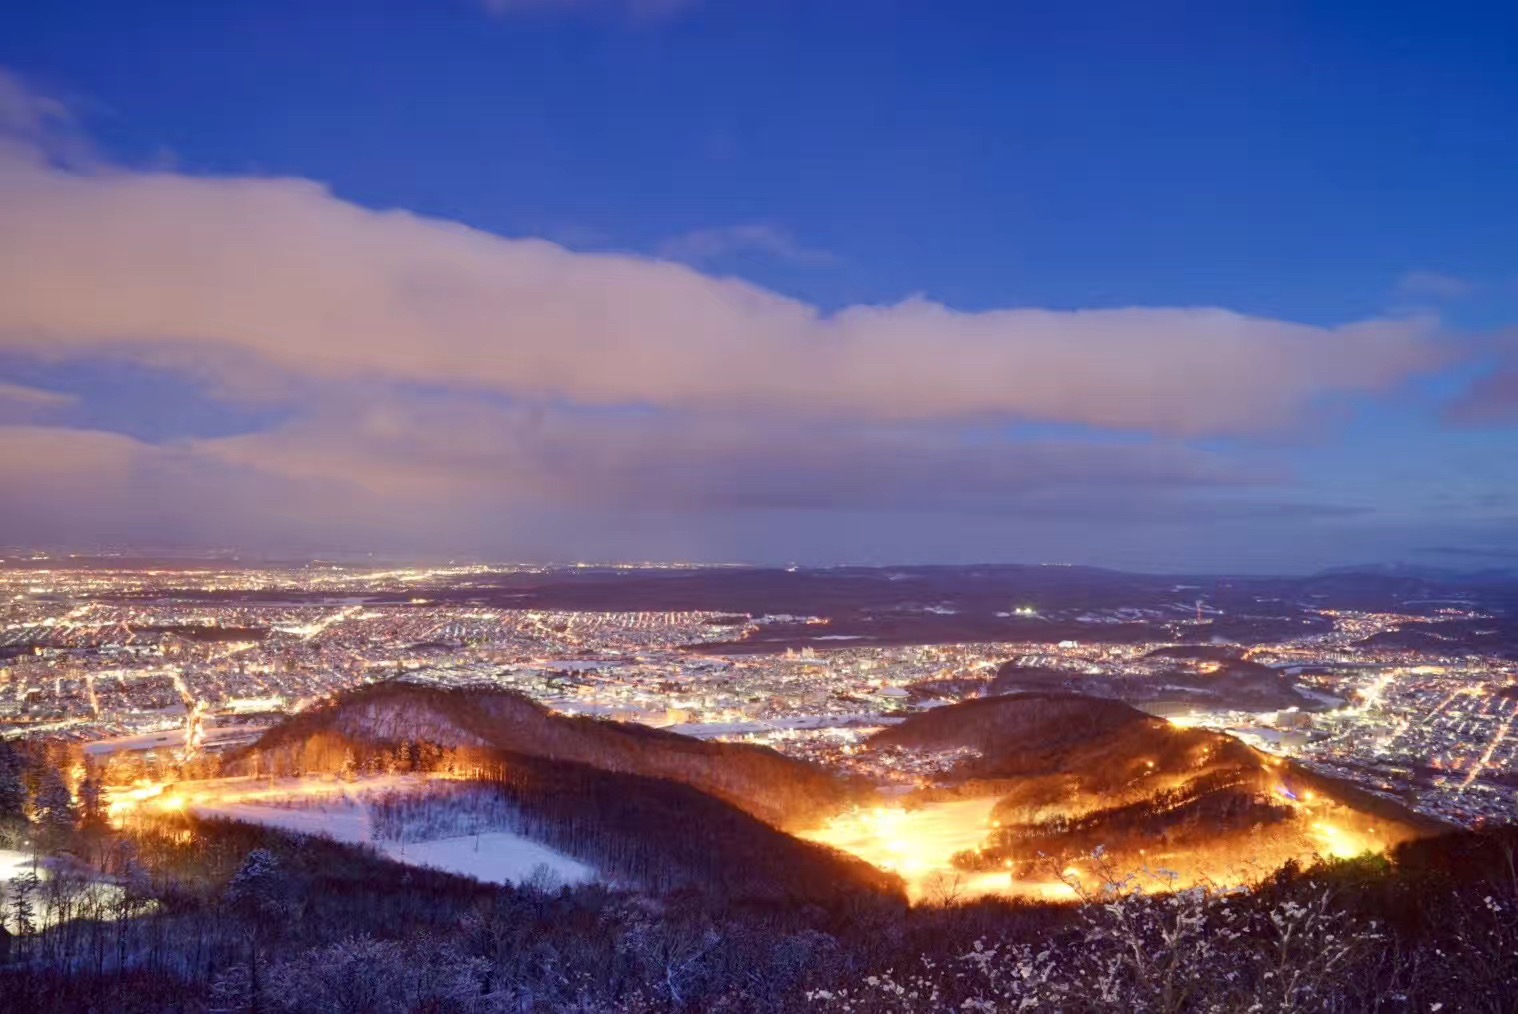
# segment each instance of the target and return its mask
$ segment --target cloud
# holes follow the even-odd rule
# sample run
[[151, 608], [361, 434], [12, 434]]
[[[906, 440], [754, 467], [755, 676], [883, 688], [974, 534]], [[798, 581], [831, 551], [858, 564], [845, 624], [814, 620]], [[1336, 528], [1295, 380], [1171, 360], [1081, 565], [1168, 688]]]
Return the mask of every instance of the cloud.
[[0, 67], [0, 132], [32, 139], [42, 137], [55, 130], [70, 127], [74, 117], [66, 103], [42, 94], [24, 82], [12, 72]]
[[1253, 433], [1287, 426], [1330, 394], [1385, 390], [1441, 362], [1437, 321], [1424, 317], [1364, 321], [1325, 328], [1207, 308], [959, 311], [920, 296], [887, 306], [853, 305], [832, 313], [739, 280], [708, 277], [684, 265], [627, 255], [573, 252], [546, 241], [507, 239], [451, 222], [351, 205], [307, 179], [195, 177], [171, 172], [74, 171], [33, 161], [0, 158], [0, 349], [53, 360], [110, 355], [191, 371], [273, 397], [289, 377], [324, 382], [381, 379], [593, 406], [633, 405], [892, 420], [1023, 418], [1180, 435]]
[[0, 158], [25, 162], [50, 162], [63, 165], [85, 165], [95, 160], [93, 148], [82, 132], [71, 108], [62, 101], [42, 93], [11, 71], [0, 66]]
[[55, 409], [69, 406], [77, 403], [77, 398], [73, 395], [56, 392], [0, 381], [0, 405], [4, 405], [33, 410]]
[[38, 482], [73, 484], [93, 474], [114, 483], [124, 477], [132, 459], [144, 445], [128, 437], [109, 432], [52, 427], [15, 425], [0, 427], [0, 461], [6, 462], [7, 469], [23, 478], [22, 489], [35, 489]]
[[696, 230], [668, 239], [658, 247], [659, 256], [698, 265], [737, 255], [757, 253], [774, 259], [808, 267], [830, 267], [839, 264], [840, 258], [828, 251], [807, 247], [800, 243], [787, 231], [771, 225], [757, 223]]
[[620, 506], [680, 510], [863, 508], [904, 510], [955, 509], [1013, 513], [1050, 492], [1078, 490], [1105, 497], [1112, 488], [1222, 488], [1256, 486], [1264, 477], [1233, 466], [1216, 455], [1173, 444], [1122, 446], [1086, 441], [1015, 441], [992, 434], [973, 435], [946, 428], [837, 424], [660, 413], [593, 414], [434, 396], [410, 397], [391, 392], [387, 397], [338, 400], [272, 431], [192, 443], [193, 450], [228, 464], [295, 478], [344, 477], [379, 497], [510, 499], [568, 506], [612, 502]]
[[1467, 392], [1449, 408], [1447, 419], [1452, 423], [1463, 426], [1501, 426], [1518, 424], [1518, 364], [1508, 363], [1498, 367], [1495, 371], [1473, 383]]
[[[0, 528], [14, 541], [164, 542], [255, 547], [447, 547], [450, 552], [544, 556], [544, 545], [627, 548], [642, 555], [741, 556], [757, 545], [771, 559], [803, 546], [813, 558], [839, 559], [841, 547], [968, 546], [970, 525], [993, 558], [1051, 551], [1033, 532], [1062, 531], [1069, 547], [1129, 538], [1127, 525], [1143, 524], [1179, 545], [1214, 521], [1310, 528], [1353, 511], [1300, 500], [1283, 472], [1193, 446], [1194, 438], [1279, 432], [1347, 393], [1386, 391], [1445, 361], [1436, 318], [1407, 316], [1320, 327], [1202, 307], [960, 311], [923, 296], [830, 311], [699, 267], [741, 252], [819, 263], [822, 256], [774, 228], [753, 225], [687, 234], [663, 251], [689, 263], [496, 236], [453, 222], [355, 205], [309, 179], [196, 176], [55, 159], [30, 139], [0, 149], [0, 356], [56, 364], [128, 363], [185, 374], [215, 397], [260, 401], [238, 435], [150, 442], [104, 431], [37, 424], [70, 405], [66, 396], [10, 384], [0, 395], [0, 466], [11, 480], [0, 502]], [[1009, 424], [1030, 419], [1082, 437], [1012, 438]], [[133, 404], [117, 390], [111, 411], [68, 413], [60, 418], [108, 418]], [[56, 118], [21, 103], [18, 124]], [[1001, 546], [1003, 529], [1025, 541]]]
[[[1186, 524], [1202, 522], [1332, 519], [1344, 509], [1294, 502], [1261, 485], [1279, 477], [1244, 470], [1211, 453], [1164, 443], [1122, 447], [1075, 440], [1029, 442], [908, 427], [746, 425], [737, 420], [639, 414], [615, 419], [587, 418], [583, 413], [401, 394], [367, 398], [353, 392], [275, 430], [233, 437], [154, 444], [100, 431], [38, 426], [0, 426], [0, 452], [13, 492], [0, 502], [0, 525], [14, 542], [154, 542], [245, 547], [434, 546], [522, 550], [518, 528], [524, 518], [579, 518], [595, 527], [635, 525], [637, 517], [661, 517], [670, 532], [712, 518], [765, 518], [771, 541], [786, 529], [776, 518], [792, 518], [792, 536], [838, 512], [905, 517], [927, 513], [1027, 521]], [[941, 522], [920, 517], [910, 528], [938, 528]]]
[[0, 499], [0, 523], [12, 541], [62, 541], [74, 537], [110, 540], [119, 535], [136, 534], [145, 529], [156, 511], [155, 499], [141, 495], [143, 486], [136, 481], [144, 463], [153, 457], [153, 450], [126, 436], [101, 431], [25, 425], [0, 425], [0, 460], [7, 475], [6, 495]]
[[[74, 396], [0, 381], [0, 424], [26, 422], [50, 417], [76, 404], [77, 400]], [[5, 462], [0, 457], [0, 466]]]
[[354, 483], [340, 478], [314, 477], [298, 479], [231, 465], [184, 445], [157, 445], [108, 431], [32, 425], [0, 425], [0, 459], [8, 478], [6, 494], [0, 501], [0, 527], [12, 542], [76, 546], [170, 544], [198, 547], [238, 546], [287, 549], [294, 545], [320, 545], [425, 535], [426, 527], [421, 518], [383, 515], [386, 509], [405, 511], [405, 503], [354, 503]]
[[1397, 292], [1402, 296], [1443, 301], [1454, 301], [1470, 295], [1478, 288], [1475, 283], [1459, 277], [1434, 271], [1414, 270], [1406, 273], [1397, 282]]
[[1445, 412], [1445, 421], [1459, 427], [1500, 427], [1518, 425], [1518, 328], [1509, 327], [1497, 330], [1486, 337], [1482, 344], [1487, 371], [1472, 381], [1463, 393], [1448, 406]]

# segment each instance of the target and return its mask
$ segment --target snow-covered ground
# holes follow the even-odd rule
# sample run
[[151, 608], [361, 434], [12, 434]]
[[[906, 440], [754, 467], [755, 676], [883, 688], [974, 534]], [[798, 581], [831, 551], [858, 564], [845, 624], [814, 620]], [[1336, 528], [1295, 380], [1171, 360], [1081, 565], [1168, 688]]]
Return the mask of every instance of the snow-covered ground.
[[570, 857], [508, 830], [494, 830], [426, 841], [376, 840], [369, 808], [363, 800], [363, 780], [358, 781], [349, 794], [316, 799], [293, 795], [285, 801], [260, 792], [257, 802], [239, 800], [228, 793], [213, 799], [192, 798], [186, 808], [200, 817], [216, 817], [276, 827], [301, 834], [320, 836], [351, 844], [370, 844], [397, 862], [454, 873], [490, 883], [517, 884], [534, 879], [542, 868], [556, 883], [577, 884], [596, 879], [596, 870]]
[[489, 883], [521, 883], [534, 879], [542, 869], [556, 882], [568, 885], [589, 882], [597, 876], [593, 869], [563, 854], [511, 832], [491, 831], [469, 836], [410, 843], [378, 843], [388, 856], [400, 862], [456, 873]]
[[[15, 850], [5, 849], [0, 849], [0, 882], [5, 882], [21, 875], [32, 868], [33, 860], [31, 854]], [[38, 866], [39, 877], [45, 876], [45, 870]]]
[[[17, 892], [14, 881], [35, 872], [38, 885], [52, 878], [51, 860], [35, 858], [32, 853], [0, 848], [0, 886], [4, 886], [7, 897], [13, 899]], [[110, 917], [112, 907], [121, 896], [121, 890], [116, 884], [96, 878], [70, 897], [70, 905], [77, 916], [87, 907], [90, 913], [101, 918]], [[34, 927], [40, 929], [54, 925], [60, 921], [59, 913], [51, 908], [49, 891], [39, 888], [32, 895], [32, 920]], [[0, 913], [0, 925], [16, 931], [14, 908], [8, 907]], [[88, 872], [75, 868], [74, 873], [89, 876]]]
[[285, 806], [238, 802], [193, 803], [188, 809], [197, 816], [219, 818], [274, 827], [301, 834], [326, 837], [342, 843], [361, 844], [370, 842], [369, 818], [366, 808], [360, 803], [341, 800], [327, 802]]

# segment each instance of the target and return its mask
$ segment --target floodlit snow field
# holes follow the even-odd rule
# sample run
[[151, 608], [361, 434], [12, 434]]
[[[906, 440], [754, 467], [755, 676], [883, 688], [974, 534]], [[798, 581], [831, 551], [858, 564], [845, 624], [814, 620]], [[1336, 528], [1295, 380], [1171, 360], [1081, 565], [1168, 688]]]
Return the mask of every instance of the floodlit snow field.
[[558, 883], [569, 885], [596, 880], [596, 871], [579, 861], [515, 833], [500, 829], [438, 840], [404, 842], [372, 839], [372, 820], [367, 806], [362, 800], [363, 781], [353, 783], [354, 792], [319, 800], [292, 793], [286, 806], [260, 792], [259, 802], [244, 802], [226, 796], [212, 800], [192, 799], [185, 808], [200, 817], [214, 817], [267, 825], [302, 834], [326, 837], [340, 842], [372, 845], [394, 861], [466, 876], [488, 883], [517, 884], [533, 879], [542, 868]]
[[968, 897], [987, 895], [1026, 895], [1061, 898], [1069, 895], [1063, 884], [1026, 883], [1013, 880], [1007, 872], [964, 873], [953, 866], [953, 855], [981, 846], [990, 832], [994, 797], [969, 799], [932, 802], [911, 807], [889, 806], [853, 810], [836, 816], [819, 827], [799, 833], [798, 837], [832, 846], [901, 876], [907, 885], [909, 898], [916, 903], [945, 891]]

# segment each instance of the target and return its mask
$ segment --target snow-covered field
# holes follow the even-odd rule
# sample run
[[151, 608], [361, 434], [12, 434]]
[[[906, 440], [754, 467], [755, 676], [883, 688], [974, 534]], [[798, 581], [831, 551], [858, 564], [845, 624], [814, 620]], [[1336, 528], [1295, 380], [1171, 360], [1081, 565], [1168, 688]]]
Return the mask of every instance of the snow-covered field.
[[[0, 914], [0, 926], [16, 931], [14, 899], [18, 891], [15, 881], [35, 872], [38, 885], [32, 895], [32, 925], [39, 929], [57, 924], [63, 918], [52, 907], [51, 892], [40, 886], [53, 877], [50, 860], [37, 860], [32, 853], [0, 848], [0, 886], [4, 887], [9, 904]], [[109, 918], [116, 902], [121, 896], [121, 890], [116, 884], [100, 879], [83, 882], [76, 879], [68, 901], [69, 908], [76, 916], [86, 911], [98, 918]], [[72, 870], [76, 877], [83, 872], [77, 868]]]
[[287, 799], [271, 798], [266, 789], [259, 791], [257, 801], [239, 800], [235, 793], [221, 793], [213, 799], [192, 797], [185, 808], [197, 815], [267, 825], [302, 834], [321, 836], [345, 843], [369, 844], [398, 862], [454, 873], [490, 883], [513, 884], [540, 878], [541, 872], [557, 883], [578, 884], [596, 879], [595, 869], [512, 831], [491, 829], [465, 835], [422, 841], [398, 841], [377, 839], [368, 803], [364, 801], [364, 780], [357, 781], [347, 792], [313, 798], [293, 792]]
[[[33, 864], [33, 857], [28, 853], [7, 849], [0, 849], [0, 882], [8, 881], [13, 878], [20, 876], [31, 869]], [[39, 866], [38, 872], [40, 877], [46, 875], [46, 871]]]
[[542, 869], [556, 882], [568, 885], [591, 881], [597, 876], [593, 869], [565, 855], [511, 832], [491, 831], [469, 836], [421, 842], [379, 844], [389, 857], [401, 862], [456, 873], [489, 883], [521, 883], [533, 880]]

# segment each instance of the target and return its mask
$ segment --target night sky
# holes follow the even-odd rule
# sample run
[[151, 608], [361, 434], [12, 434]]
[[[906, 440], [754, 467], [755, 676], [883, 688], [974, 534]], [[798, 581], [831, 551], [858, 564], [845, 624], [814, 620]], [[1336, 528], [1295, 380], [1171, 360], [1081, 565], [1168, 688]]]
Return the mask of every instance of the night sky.
[[1518, 562], [1518, 11], [1499, 3], [1067, 3], [852, 0], [451, 0], [56, 3], [7, 12], [0, 58], [0, 543], [65, 548], [152, 546], [284, 554], [372, 552], [432, 557], [800, 562], [1070, 562], [1167, 571], [1289, 571], [1386, 561], [1469, 568]]

